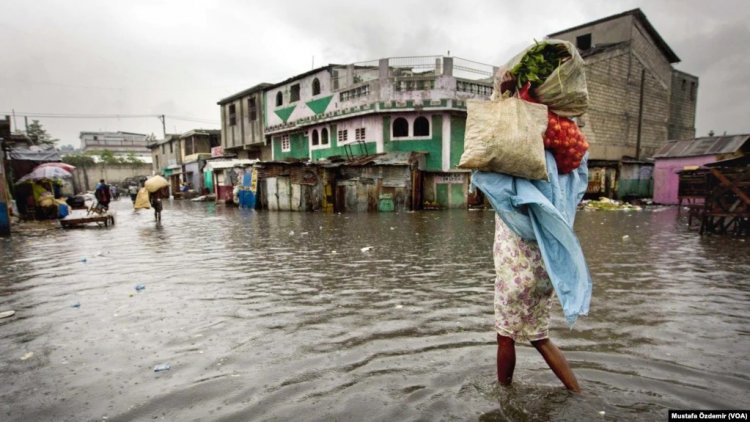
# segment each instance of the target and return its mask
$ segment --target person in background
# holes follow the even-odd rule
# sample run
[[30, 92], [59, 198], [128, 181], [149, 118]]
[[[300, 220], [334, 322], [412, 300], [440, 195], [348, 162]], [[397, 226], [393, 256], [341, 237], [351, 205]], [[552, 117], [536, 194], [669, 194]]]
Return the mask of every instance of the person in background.
[[154, 209], [155, 221], [160, 222], [161, 220], [161, 213], [163, 208], [162, 199], [162, 190], [157, 190], [149, 195], [150, 206]]
[[128, 192], [130, 196], [133, 203], [135, 202], [138, 191], [139, 190], [137, 185], [133, 184], [130, 184], [128, 188]]
[[97, 184], [95, 192], [95, 198], [102, 209], [107, 210], [111, 199], [111, 194], [109, 186], [106, 184], [104, 179], [101, 179], [99, 183]]

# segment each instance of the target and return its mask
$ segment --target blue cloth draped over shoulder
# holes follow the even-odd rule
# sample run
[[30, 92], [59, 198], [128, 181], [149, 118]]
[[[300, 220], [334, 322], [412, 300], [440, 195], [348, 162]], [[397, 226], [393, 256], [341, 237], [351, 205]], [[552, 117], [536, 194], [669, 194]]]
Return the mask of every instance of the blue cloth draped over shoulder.
[[587, 315], [592, 291], [592, 280], [579, 242], [574, 232], [573, 227], [577, 206], [585, 193], [588, 182], [588, 153], [583, 159], [579, 168], [566, 175], [558, 175], [556, 162], [551, 152], [545, 150], [547, 171], [549, 175], [549, 181], [524, 179], [500, 173], [475, 171], [472, 176], [472, 184], [484, 193], [498, 214], [510, 229], [526, 240], [537, 241], [548, 274], [560, 301], [568, 325], [572, 327], [579, 315]]

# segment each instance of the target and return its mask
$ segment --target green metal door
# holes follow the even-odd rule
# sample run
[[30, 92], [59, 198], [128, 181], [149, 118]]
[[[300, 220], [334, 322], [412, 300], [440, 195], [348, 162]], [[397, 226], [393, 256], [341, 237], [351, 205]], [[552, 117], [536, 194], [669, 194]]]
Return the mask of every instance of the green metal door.
[[450, 203], [449, 196], [449, 184], [436, 184], [436, 201], [440, 207], [449, 207]]
[[462, 184], [450, 184], [450, 191], [451, 195], [450, 198], [451, 208], [462, 208], [466, 206], [465, 202], [465, 198], [464, 185]]

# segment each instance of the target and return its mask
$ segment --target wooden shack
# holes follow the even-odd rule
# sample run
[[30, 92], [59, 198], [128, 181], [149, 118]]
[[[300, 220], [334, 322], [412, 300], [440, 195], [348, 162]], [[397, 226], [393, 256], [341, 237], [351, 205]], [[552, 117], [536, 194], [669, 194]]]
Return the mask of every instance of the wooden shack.
[[681, 194], [695, 198], [702, 198], [702, 204], [690, 204], [689, 224], [696, 218], [700, 223], [700, 233], [727, 234], [735, 236], [750, 236], [750, 154], [738, 158], [714, 162], [693, 170], [684, 171], [679, 173]]

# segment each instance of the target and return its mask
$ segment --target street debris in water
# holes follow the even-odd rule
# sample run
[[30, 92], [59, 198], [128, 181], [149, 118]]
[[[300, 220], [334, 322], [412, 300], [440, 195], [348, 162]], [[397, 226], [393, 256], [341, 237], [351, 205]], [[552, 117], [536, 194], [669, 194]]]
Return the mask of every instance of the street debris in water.
[[585, 210], [595, 210], [618, 211], [639, 211], [643, 210], [640, 206], [631, 204], [624, 202], [611, 199], [602, 196], [599, 200], [585, 200], [581, 202], [581, 204]]

